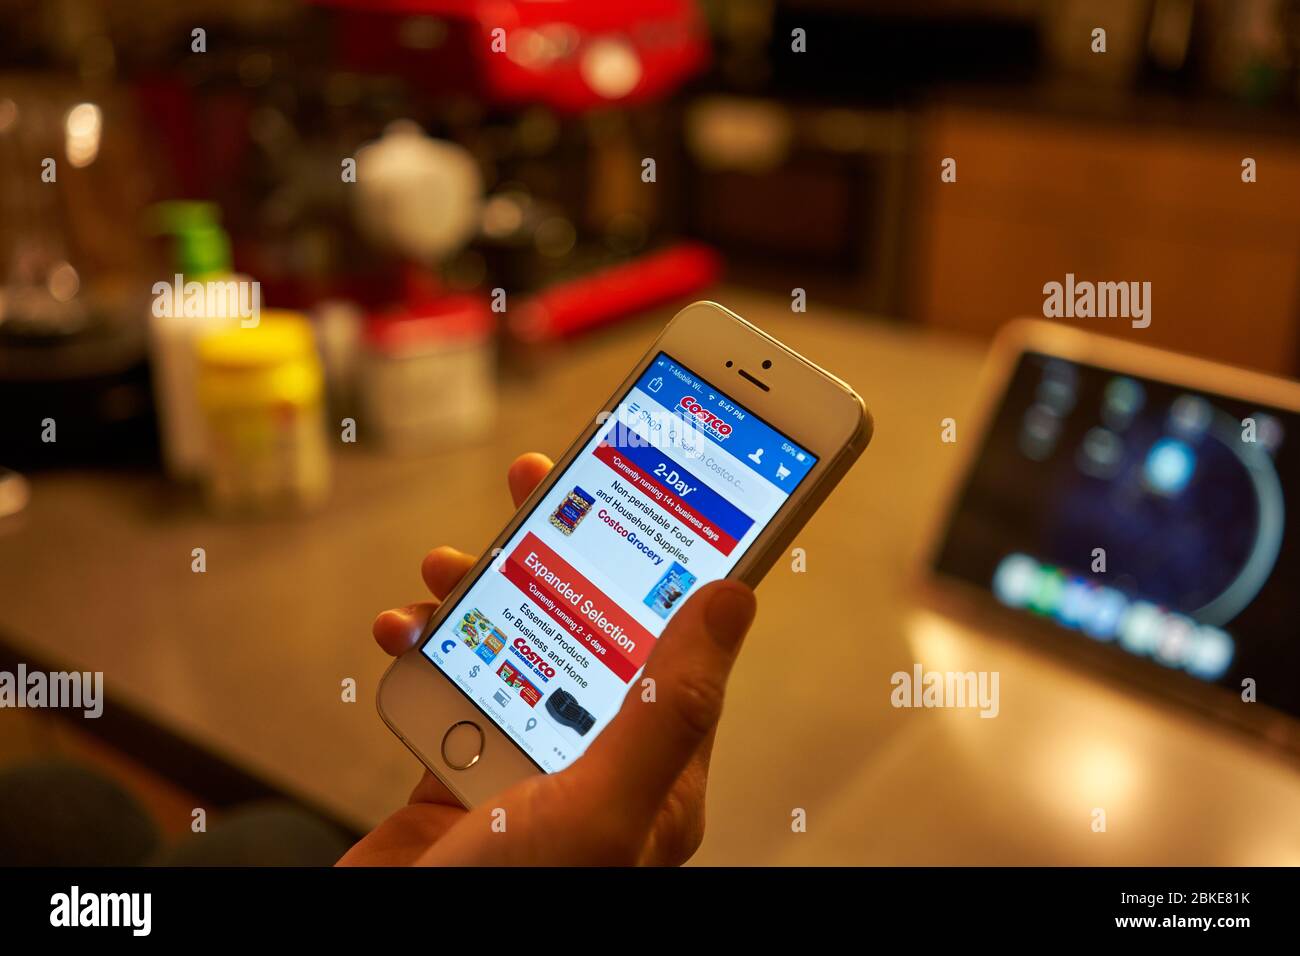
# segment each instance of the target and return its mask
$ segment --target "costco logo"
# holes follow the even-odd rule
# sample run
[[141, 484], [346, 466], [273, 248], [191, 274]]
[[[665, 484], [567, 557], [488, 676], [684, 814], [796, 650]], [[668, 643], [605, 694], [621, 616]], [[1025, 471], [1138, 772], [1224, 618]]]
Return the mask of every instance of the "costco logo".
[[531, 665], [531, 669], [545, 680], [548, 680], [555, 677], [556, 671], [537, 651], [532, 648], [527, 640], [522, 636], [516, 638], [512, 645], [512, 651]]
[[723, 440], [733, 432], [733, 426], [703, 407], [692, 396], [683, 396], [679, 402], [679, 408], [683, 410], [691, 417], [708, 433], [719, 440]]

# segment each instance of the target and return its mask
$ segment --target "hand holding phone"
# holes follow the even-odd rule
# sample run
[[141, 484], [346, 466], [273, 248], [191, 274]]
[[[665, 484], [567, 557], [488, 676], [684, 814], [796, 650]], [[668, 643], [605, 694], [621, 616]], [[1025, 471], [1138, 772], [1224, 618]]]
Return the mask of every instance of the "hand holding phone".
[[[753, 615], [753, 596], [743, 585], [717, 581], [688, 600], [665, 631], [644, 673], [655, 680], [655, 702], [630, 694], [614, 721], [583, 758], [559, 774], [532, 776], [467, 812], [447, 787], [427, 770], [407, 804], [360, 842], [340, 861], [345, 865], [444, 864], [448, 865], [637, 863], [674, 866], [691, 857], [703, 834], [705, 786], [713, 736], [727, 676]], [[438, 605], [427, 602], [380, 614], [374, 625], [375, 638], [394, 657], [417, 645]], [[423, 576], [435, 598], [444, 598], [474, 565], [473, 557], [445, 547], [432, 550], [423, 563]], [[524, 455], [513, 464], [508, 479], [516, 506], [525, 500], [551, 467], [542, 455]]]
[[[680, 777], [702, 792], [708, 740], [732, 657], [752, 611], [741, 614], [736, 601], [766, 573], [871, 439], [871, 418], [852, 388], [719, 305], [700, 301], [682, 310], [578, 435], [552, 471], [517, 462], [532, 480], [511, 482], [519, 509], [479, 560], [458, 559], [450, 576], [432, 556], [425, 577], [442, 603], [415, 613], [401, 641], [380, 640], [399, 656], [382, 681], [376, 703], [385, 722], [437, 778], [423, 788], [471, 808], [468, 830], [456, 824], [434, 853], [485, 851], [523, 863], [539, 819], [560, 828], [572, 821], [558, 803], [581, 809], [591, 837], [572, 834], [572, 849], [550, 842], [550, 862], [642, 859], [691, 842], [655, 836], [655, 816]], [[530, 825], [517, 848], [476, 842], [494, 826], [510, 829], [508, 799]], [[607, 821], [599, 807], [616, 810]]]

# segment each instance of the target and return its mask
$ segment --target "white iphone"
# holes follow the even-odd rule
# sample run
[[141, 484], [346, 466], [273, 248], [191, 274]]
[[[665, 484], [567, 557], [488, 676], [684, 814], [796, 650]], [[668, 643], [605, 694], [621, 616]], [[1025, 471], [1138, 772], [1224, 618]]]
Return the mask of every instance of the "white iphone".
[[861, 398], [844, 383], [720, 305], [700, 301], [681, 310], [583, 430], [484, 555], [440, 606], [418, 646], [393, 663], [379, 687], [377, 706], [384, 721], [468, 808], [530, 774], [560, 771], [578, 758], [618, 711], [671, 617], [704, 583], [729, 576], [755, 586], [864, 449], [871, 437], [871, 419]]

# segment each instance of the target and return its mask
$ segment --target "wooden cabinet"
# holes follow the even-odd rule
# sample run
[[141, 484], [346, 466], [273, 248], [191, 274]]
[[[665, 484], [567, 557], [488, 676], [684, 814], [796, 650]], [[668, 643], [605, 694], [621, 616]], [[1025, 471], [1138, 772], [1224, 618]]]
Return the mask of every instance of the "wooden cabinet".
[[[1294, 376], [1300, 362], [1300, 139], [1125, 121], [1074, 120], [1034, 113], [950, 107], [928, 111], [921, 124], [906, 310], [926, 324], [988, 334], [1013, 315], [1042, 315], [1045, 284], [1073, 273], [1078, 281], [1151, 281], [1150, 327], [1136, 330], [1123, 318], [1075, 318], [1058, 320], [1137, 341]], [[956, 183], [940, 182], [941, 160], [949, 156], [957, 161]], [[1242, 159], [1256, 159], [1257, 183], [1242, 182]]]

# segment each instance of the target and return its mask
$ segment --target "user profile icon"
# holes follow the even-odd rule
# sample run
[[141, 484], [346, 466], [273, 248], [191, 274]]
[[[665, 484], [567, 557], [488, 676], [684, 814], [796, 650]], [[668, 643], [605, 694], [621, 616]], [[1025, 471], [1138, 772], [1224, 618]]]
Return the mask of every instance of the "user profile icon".
[[762, 464], [762, 457], [764, 449], [760, 447], [746, 457], [756, 464]]

